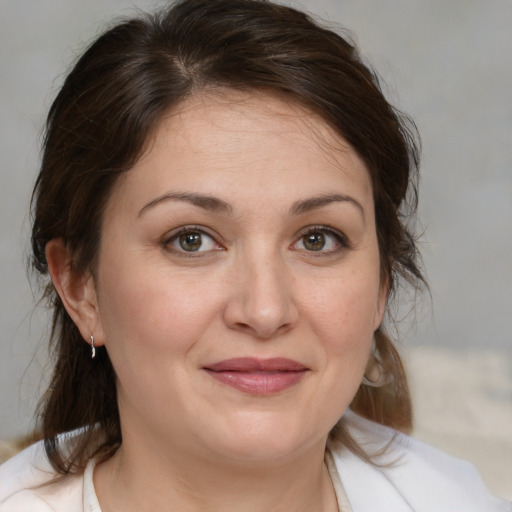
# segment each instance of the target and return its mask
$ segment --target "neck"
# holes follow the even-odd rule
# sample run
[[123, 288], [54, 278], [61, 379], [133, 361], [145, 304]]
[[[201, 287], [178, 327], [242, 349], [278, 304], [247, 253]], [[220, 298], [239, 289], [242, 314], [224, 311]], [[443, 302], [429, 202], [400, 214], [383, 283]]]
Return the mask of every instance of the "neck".
[[271, 510], [277, 512], [333, 512], [338, 510], [334, 491], [324, 460], [325, 442], [320, 442], [304, 452], [270, 461], [232, 461], [191, 455], [174, 447], [167, 451], [160, 446], [151, 448], [139, 439], [135, 442], [124, 436], [122, 446], [112, 458], [96, 468], [94, 478], [95, 489], [103, 512], [166, 510], [172, 505], [172, 509], [184, 512], [197, 512], [207, 510], [219, 512], [261, 512]]

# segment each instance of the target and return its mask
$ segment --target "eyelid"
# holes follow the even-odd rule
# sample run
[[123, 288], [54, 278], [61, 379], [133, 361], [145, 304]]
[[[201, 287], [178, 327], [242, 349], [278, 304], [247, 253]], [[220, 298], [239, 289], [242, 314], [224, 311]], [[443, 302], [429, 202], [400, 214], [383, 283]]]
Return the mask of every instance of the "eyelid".
[[353, 245], [347, 236], [341, 231], [331, 226], [323, 225], [312, 225], [302, 228], [299, 232], [296, 241], [291, 245], [293, 246], [298, 243], [301, 238], [310, 233], [319, 232], [325, 233], [335, 237], [340, 246], [338, 249], [326, 251], [319, 251], [316, 253], [313, 251], [308, 251], [312, 254], [310, 255], [319, 256], [328, 254], [332, 254], [344, 249], [351, 249]]
[[[214, 234], [204, 226], [192, 225], [184, 225], [167, 232], [162, 238], [160, 244], [165, 250], [185, 257], [198, 257], [224, 249], [222, 245], [218, 240], [220, 237], [216, 234]], [[217, 248], [213, 250], [203, 251], [192, 251], [188, 252], [175, 249], [171, 244], [181, 235], [189, 232], [195, 232], [208, 237], [212, 239]]]

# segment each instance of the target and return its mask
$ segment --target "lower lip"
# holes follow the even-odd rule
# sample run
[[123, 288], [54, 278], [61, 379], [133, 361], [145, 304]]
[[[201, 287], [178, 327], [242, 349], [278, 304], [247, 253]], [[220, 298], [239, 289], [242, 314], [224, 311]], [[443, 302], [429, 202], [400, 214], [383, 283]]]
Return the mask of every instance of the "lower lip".
[[295, 385], [304, 377], [306, 370], [300, 371], [264, 372], [217, 371], [206, 370], [208, 374], [217, 380], [238, 390], [249, 394], [258, 395], [270, 395], [278, 393]]

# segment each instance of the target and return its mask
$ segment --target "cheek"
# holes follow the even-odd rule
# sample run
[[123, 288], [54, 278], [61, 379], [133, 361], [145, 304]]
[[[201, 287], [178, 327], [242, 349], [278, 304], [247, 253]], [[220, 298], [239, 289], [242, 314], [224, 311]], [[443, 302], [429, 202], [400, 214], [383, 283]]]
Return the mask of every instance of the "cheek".
[[161, 414], [161, 403], [173, 404], [171, 408], [186, 407], [180, 403], [180, 397], [189, 395], [181, 389], [194, 362], [194, 351], [218, 308], [215, 303], [216, 298], [207, 289], [197, 290], [185, 279], [174, 279], [165, 273], [150, 268], [145, 264], [143, 272], [137, 272], [133, 266], [117, 266], [102, 282], [102, 292], [99, 296], [105, 336], [105, 344], [117, 376], [120, 406], [126, 412], [127, 403], [143, 414], [151, 410], [157, 416]]
[[334, 349], [340, 349], [360, 346], [360, 341], [372, 337], [376, 320], [379, 316], [379, 293], [378, 286], [375, 281], [356, 279], [351, 282], [347, 279], [332, 279], [330, 283], [322, 289], [318, 289], [316, 293], [311, 293], [304, 305], [313, 319], [312, 323], [318, 332], [320, 339], [324, 339], [330, 343]]
[[366, 291], [347, 286], [329, 288], [329, 293], [325, 293], [311, 301], [308, 315], [313, 319], [309, 323], [314, 332], [313, 338], [322, 345], [318, 362], [319, 386], [308, 409], [317, 411], [317, 421], [321, 422], [323, 431], [330, 431], [339, 420], [352, 401], [359, 388], [368, 360], [373, 334], [373, 320], [376, 307], [375, 302], [368, 297], [368, 293], [372, 288], [365, 288]]
[[354, 276], [354, 280], [332, 280], [330, 286], [312, 296], [308, 304], [308, 315], [311, 319], [310, 324], [315, 336], [323, 345], [323, 356], [322, 367], [325, 373], [325, 390], [329, 400], [342, 401], [347, 406], [358, 388], [368, 360], [374, 331], [375, 319], [378, 314], [378, 287], [373, 280], [362, 280]]
[[153, 268], [146, 261], [144, 265], [128, 265], [119, 263], [110, 267], [111, 271], [103, 276], [99, 295], [100, 309], [107, 347], [114, 351], [120, 344], [124, 350], [136, 350], [143, 348], [148, 354], [163, 351], [185, 349], [196, 340], [218, 308], [215, 303], [216, 299], [211, 291], [212, 287], [204, 287], [198, 291], [196, 283], [191, 283], [185, 278], [173, 276], [159, 268]]

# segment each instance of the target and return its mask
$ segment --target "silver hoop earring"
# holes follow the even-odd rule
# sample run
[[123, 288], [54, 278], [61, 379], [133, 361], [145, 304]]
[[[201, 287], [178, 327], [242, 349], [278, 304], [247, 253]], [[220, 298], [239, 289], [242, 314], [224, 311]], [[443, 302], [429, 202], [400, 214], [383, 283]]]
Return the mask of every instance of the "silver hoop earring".
[[376, 354], [375, 340], [372, 341], [372, 353], [364, 374], [362, 381], [362, 385], [378, 388], [390, 383], [393, 381], [393, 375], [388, 374]]
[[91, 359], [94, 359], [96, 355], [96, 350], [94, 344], [94, 338], [91, 332], [90, 336], [91, 348]]
[[367, 378], [364, 374], [362, 381], [362, 385], [377, 388], [381, 387], [386, 384], [389, 383], [389, 379], [387, 379], [381, 378], [380, 374], [379, 377], [376, 381], [372, 381]]

